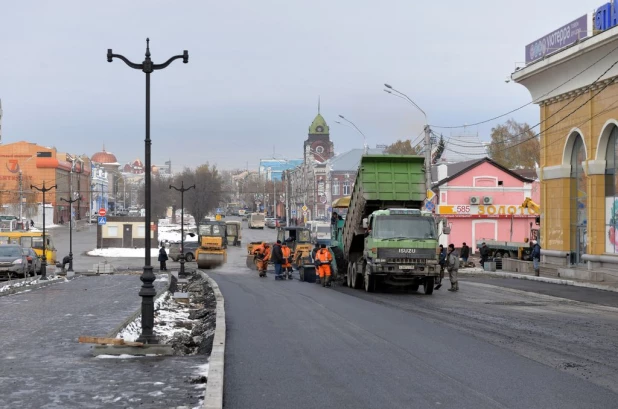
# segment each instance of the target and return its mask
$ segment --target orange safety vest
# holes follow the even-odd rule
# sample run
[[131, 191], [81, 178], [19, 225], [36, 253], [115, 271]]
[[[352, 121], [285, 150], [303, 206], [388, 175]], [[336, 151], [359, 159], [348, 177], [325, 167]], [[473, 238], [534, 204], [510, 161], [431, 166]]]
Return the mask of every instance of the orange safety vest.
[[282, 246], [282, 254], [284, 258], [289, 258], [291, 255], [291, 249], [287, 246], [283, 245], [285, 246]]
[[329, 250], [327, 249], [320, 249], [317, 253], [316, 257], [319, 261], [323, 263], [328, 262], [328, 263], [332, 262], [332, 256]]

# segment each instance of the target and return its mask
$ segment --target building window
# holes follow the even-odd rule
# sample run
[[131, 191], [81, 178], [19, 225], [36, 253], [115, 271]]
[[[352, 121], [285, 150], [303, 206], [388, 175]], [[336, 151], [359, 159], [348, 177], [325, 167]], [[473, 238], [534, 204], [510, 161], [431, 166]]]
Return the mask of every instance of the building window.
[[577, 135], [573, 147], [571, 158], [571, 246], [573, 257], [571, 260], [574, 263], [581, 263], [581, 255], [585, 254], [587, 250], [587, 179], [583, 170], [583, 163], [586, 159], [586, 153], [584, 143], [581, 135]]
[[350, 182], [346, 180], [346, 181], [343, 182], [343, 195], [346, 196], [350, 195]]
[[137, 237], [145, 237], [145, 226], [143, 225], [139, 225], [138, 228]]
[[616, 233], [618, 229], [618, 174], [617, 170], [618, 160], [618, 127], [614, 127], [611, 132], [608, 142], [606, 154], [605, 185], [605, 222], [606, 226], [605, 243], [605, 252], [608, 253], [618, 254], [618, 238]]
[[335, 196], [336, 196], [340, 195], [340, 185], [338, 180], [333, 180], [332, 183], [332, 195]]
[[117, 237], [118, 235], [118, 226], [108, 226], [107, 233], [108, 233], [108, 237]]

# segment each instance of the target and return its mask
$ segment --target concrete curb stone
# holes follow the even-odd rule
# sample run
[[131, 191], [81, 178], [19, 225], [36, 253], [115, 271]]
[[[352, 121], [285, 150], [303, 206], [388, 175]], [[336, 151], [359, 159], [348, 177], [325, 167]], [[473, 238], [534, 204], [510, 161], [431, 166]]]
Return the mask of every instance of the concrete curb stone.
[[[5, 296], [17, 294], [23, 292], [27, 290], [32, 290], [54, 284], [68, 281], [68, 279], [64, 279], [50, 280], [46, 280], [33, 285], [16, 287], [16, 288], [5, 291], [0, 292], [0, 297]], [[27, 279], [22, 279], [20, 280], [14, 280], [14, 282], [22, 282]]]
[[479, 274], [507, 278], [511, 278], [548, 283], [562, 285], [568, 285], [578, 287], [582, 287], [607, 291], [618, 292], [618, 288], [615, 287], [587, 282], [544, 277], [540, 277], [522, 274], [503, 272], [496, 272], [486, 271], [479, 269], [470, 270], [468, 271], [460, 269], [457, 273], [462, 274]]
[[224, 364], [226, 335], [226, 326], [224, 302], [224, 298], [219, 288], [217, 283], [204, 272], [198, 271], [203, 278], [207, 279], [214, 293], [217, 302], [216, 309], [216, 326], [212, 349], [209, 361], [208, 379], [207, 386], [204, 398], [203, 409], [223, 409]]

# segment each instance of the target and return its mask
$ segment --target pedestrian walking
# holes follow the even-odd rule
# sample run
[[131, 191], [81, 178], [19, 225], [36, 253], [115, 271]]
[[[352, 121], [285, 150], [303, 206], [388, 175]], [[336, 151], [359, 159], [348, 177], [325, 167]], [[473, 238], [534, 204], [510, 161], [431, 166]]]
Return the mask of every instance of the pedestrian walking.
[[331, 287], [331, 280], [332, 272], [331, 268], [332, 256], [328, 248], [327, 249], [325, 244], [322, 244], [316, 255], [320, 283], [321, 283], [323, 287]]
[[437, 285], [433, 288], [437, 290], [441, 288], [442, 284], [441, 284], [444, 277], [444, 270], [446, 266], [447, 251], [446, 250], [443, 245], [439, 245], [439, 260], [440, 272]]
[[532, 241], [533, 246], [531, 254], [535, 276], [540, 276], [540, 262], [541, 248], [536, 239]]
[[282, 271], [283, 259], [282, 244], [280, 240], [277, 240], [276, 244], [273, 246], [271, 259], [274, 265], [275, 269], [275, 280], [283, 280]]
[[467, 245], [464, 241], [461, 249], [461, 253], [460, 256], [463, 262], [466, 263], [468, 262], [469, 255], [470, 253], [470, 249]]
[[283, 257], [283, 262], [282, 267], [284, 276], [287, 276], [288, 279], [292, 279], [292, 273], [293, 271], [291, 261], [292, 261], [291, 256], [291, 250], [287, 245], [285, 242], [281, 245]]
[[31, 218], [30, 223], [31, 228], [35, 227], [34, 226], [34, 222]]
[[448, 247], [447, 267], [449, 274], [449, 278], [451, 282], [451, 288], [447, 290], [453, 292], [459, 290], [458, 285], [458, 281], [457, 277], [459, 266], [459, 254], [455, 249], [454, 244], [450, 243]]
[[480, 262], [482, 267], [484, 267], [484, 263], [488, 260], [489, 256], [489, 248], [487, 247], [485, 242], [483, 242], [481, 248], [479, 249], [481, 260]]
[[166, 264], [167, 259], [168, 261], [168, 256], [166, 251], [165, 249], [165, 245], [162, 243], [161, 247], [159, 251], [158, 260], [160, 263], [160, 270], [163, 271], [167, 271]]

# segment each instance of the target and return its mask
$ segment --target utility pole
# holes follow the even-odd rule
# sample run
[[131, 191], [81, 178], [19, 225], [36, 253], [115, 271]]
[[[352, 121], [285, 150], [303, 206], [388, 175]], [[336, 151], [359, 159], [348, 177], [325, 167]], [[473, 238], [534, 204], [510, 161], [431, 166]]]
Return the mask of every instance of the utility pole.
[[21, 224], [22, 222], [22, 229], [24, 228], [23, 225], [23, 190], [22, 177], [22, 173], [20, 169], [19, 174], [19, 219]]
[[53, 189], [57, 188], [57, 185], [54, 185], [48, 188], [45, 187], [45, 181], [44, 181], [41, 189], [30, 184], [30, 189], [35, 189], [40, 192], [42, 192], [43, 200], [43, 252], [41, 260], [42, 261], [41, 266], [41, 276], [40, 280], [47, 280], [46, 272], [47, 262], [46, 249], [47, 251], [46, 222], [46, 208], [45, 193]]
[[179, 188], [169, 184], [169, 189], [175, 189], [181, 193], [181, 246], [179, 258], [180, 260], [180, 269], [179, 276], [185, 276], [185, 263], [184, 240], [185, 236], [184, 235], [184, 192], [185, 192], [191, 189], [195, 189], [195, 184], [184, 189], [184, 181], [181, 181], [181, 187]]
[[273, 216], [276, 220], [277, 216], [276, 205], [277, 204], [276, 195], [276, 180], [274, 177], [274, 175], [272, 175], [271, 178], [273, 182]]
[[431, 130], [429, 124], [426, 124], [424, 128], [425, 134], [424, 140], [425, 158], [425, 177], [426, 191], [430, 191], [432, 186], [431, 185], [431, 170], [432, 166], [431, 159]]

